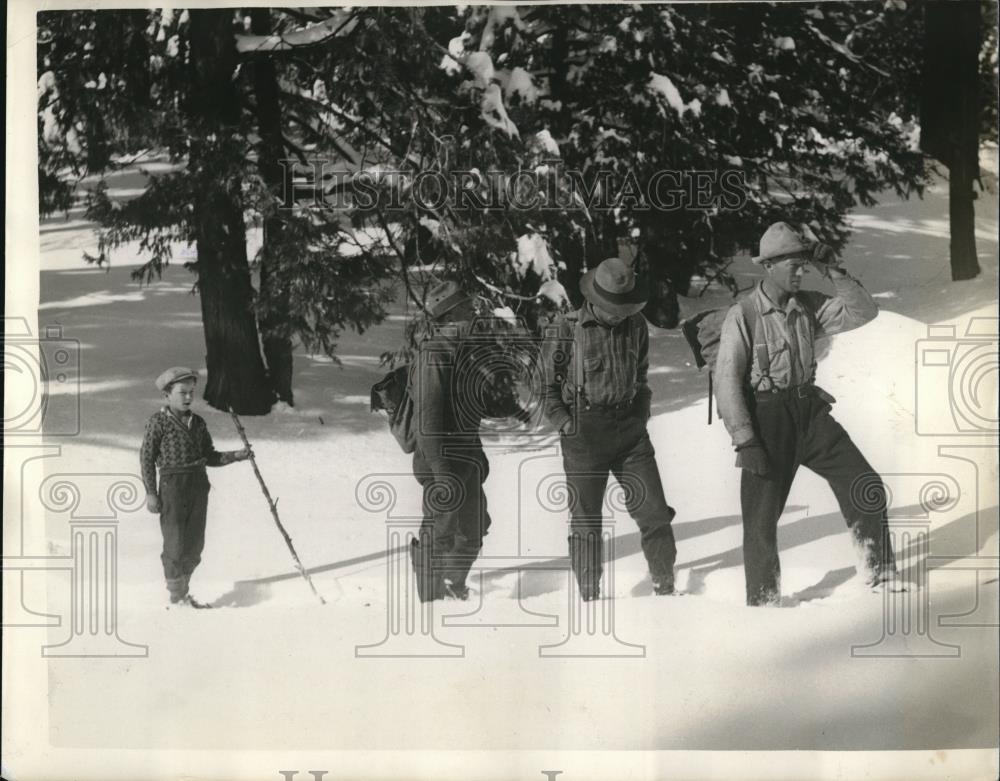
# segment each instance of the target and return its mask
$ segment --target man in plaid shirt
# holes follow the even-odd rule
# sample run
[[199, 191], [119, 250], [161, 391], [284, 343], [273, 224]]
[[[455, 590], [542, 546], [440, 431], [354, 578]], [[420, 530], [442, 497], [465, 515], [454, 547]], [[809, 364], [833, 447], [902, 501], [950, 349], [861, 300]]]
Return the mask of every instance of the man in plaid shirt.
[[599, 598], [603, 555], [603, 501], [609, 474], [613, 474], [623, 488], [627, 508], [639, 526], [642, 548], [649, 568], [655, 594], [666, 595], [674, 593], [675, 543], [671, 523], [676, 511], [666, 503], [653, 446], [645, 428], [650, 414], [651, 392], [647, 382], [649, 336], [647, 323], [640, 313], [648, 299], [645, 290], [638, 285], [632, 268], [619, 258], [611, 258], [583, 276], [579, 285], [587, 303], [547, 333], [543, 357], [546, 372], [545, 415], [559, 432], [570, 497], [571, 531], [569, 542], [571, 565], [584, 601]]
[[[188, 594], [190, 576], [200, 562], [203, 548], [210, 486], [205, 468], [222, 466], [250, 458], [249, 449], [221, 453], [215, 449], [204, 419], [190, 410], [198, 375], [187, 367], [173, 367], [163, 372], [156, 380], [156, 387], [164, 393], [167, 404], [149, 418], [140, 451], [140, 465], [147, 494], [146, 503], [148, 511], [159, 515], [163, 542], [162, 562], [171, 604], [202, 606]], [[161, 479], [157, 487], [157, 468]]]

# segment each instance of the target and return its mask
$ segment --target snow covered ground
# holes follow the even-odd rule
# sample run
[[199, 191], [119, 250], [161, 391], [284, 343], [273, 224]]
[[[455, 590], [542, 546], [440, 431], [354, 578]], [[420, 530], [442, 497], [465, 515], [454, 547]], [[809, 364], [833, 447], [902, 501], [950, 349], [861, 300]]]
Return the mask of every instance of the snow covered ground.
[[[122, 516], [118, 532], [118, 635], [149, 648], [146, 658], [49, 661], [49, 740], [54, 747], [98, 749], [335, 750], [414, 749], [509, 750], [679, 749], [696, 750], [963, 749], [997, 746], [997, 480], [995, 439], [954, 433], [969, 423], [949, 418], [949, 369], [921, 362], [929, 325], [955, 324], [959, 338], [975, 316], [997, 327], [997, 201], [985, 193], [977, 205], [981, 279], [952, 284], [947, 267], [947, 186], [939, 181], [920, 201], [887, 200], [851, 216], [856, 233], [845, 254], [847, 265], [877, 297], [883, 313], [872, 325], [835, 339], [821, 358], [819, 383], [839, 399], [834, 413], [887, 481], [898, 554], [914, 590], [887, 602], [857, 586], [853, 553], [832, 493], [813, 473], [800, 472], [779, 527], [785, 606], [770, 611], [744, 607], [737, 470], [722, 424], [707, 425], [706, 377], [693, 369], [681, 334], [651, 328], [652, 435], [669, 502], [677, 508], [679, 597], [653, 597], [632, 520], [616, 512], [612, 586], [591, 615], [603, 629], [588, 635], [565, 570], [566, 513], [538, 501], [562, 469], [554, 440], [520, 431], [486, 436], [492, 471], [486, 487], [493, 518], [470, 603], [438, 603], [428, 617], [434, 635], [386, 629], [398, 603], [387, 594], [387, 550], [420, 512], [417, 485], [381, 417], [368, 413], [368, 388], [382, 376], [377, 356], [401, 337], [403, 311], [362, 335], [346, 334], [338, 347], [343, 367], [317, 356], [296, 355], [296, 408], [243, 420], [282, 518], [327, 605], [320, 605], [294, 569], [247, 463], [214, 470], [205, 553], [192, 592], [219, 610], [165, 610], [158, 522], [143, 509]], [[89, 225], [57, 219], [42, 224], [40, 329], [59, 324], [65, 338], [79, 341], [80, 435], [59, 441], [60, 455], [28, 462], [20, 475], [26, 491], [54, 473], [135, 473], [144, 421], [161, 403], [151, 381], [165, 366], [204, 364], [200, 314], [190, 275], [178, 264], [147, 288], [128, 280], [136, 258], [119, 251], [109, 271], [86, 268], [79, 257], [96, 243]], [[23, 603], [37, 611], [69, 616], [69, 573], [25, 576]], [[945, 343], [953, 363], [985, 344], [993, 362], [975, 396], [960, 401], [975, 412], [996, 411], [996, 338]], [[67, 513], [46, 514], [47, 555], [67, 555], [71, 545]], [[228, 416], [200, 406], [220, 450], [241, 446]], [[364, 505], [366, 490], [381, 479], [397, 491], [392, 517]], [[47, 425], [70, 426], [76, 407], [53, 402]], [[726, 302], [722, 293], [682, 301], [686, 314]], [[60, 643], [68, 634], [67, 622], [48, 630], [48, 643]], [[435, 777], [429, 765], [408, 767], [411, 777]], [[741, 261], [738, 273], [748, 280], [757, 269]]]

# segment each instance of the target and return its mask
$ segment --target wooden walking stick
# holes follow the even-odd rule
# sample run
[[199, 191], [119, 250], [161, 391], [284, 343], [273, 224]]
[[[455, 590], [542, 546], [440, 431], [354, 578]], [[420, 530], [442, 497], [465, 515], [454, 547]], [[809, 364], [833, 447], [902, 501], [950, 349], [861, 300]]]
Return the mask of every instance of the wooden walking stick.
[[276, 503], [272, 498], [258, 467], [245, 431], [240, 420], [231, 406], [229, 410], [236, 428], [244, 445], [250, 453], [249, 460], [269, 507], [275, 523], [284, 539], [294, 561], [296, 567], [322, 605], [327, 603], [317, 590], [308, 573], [303, 566], [294, 548], [291, 538], [282, 524], [277, 512]]

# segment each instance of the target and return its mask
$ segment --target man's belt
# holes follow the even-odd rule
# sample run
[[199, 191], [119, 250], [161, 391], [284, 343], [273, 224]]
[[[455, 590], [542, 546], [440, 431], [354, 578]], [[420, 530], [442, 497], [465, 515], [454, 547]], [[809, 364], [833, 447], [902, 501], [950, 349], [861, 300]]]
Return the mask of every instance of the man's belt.
[[602, 404], [592, 403], [585, 406], [586, 409], [605, 411], [622, 411], [630, 409], [635, 404], [635, 397], [631, 399], [613, 404]]
[[773, 387], [768, 390], [758, 390], [753, 393], [758, 400], [763, 400], [780, 397], [807, 398], [818, 395], [816, 386], [811, 383], [808, 383], [784, 388], [779, 388]]

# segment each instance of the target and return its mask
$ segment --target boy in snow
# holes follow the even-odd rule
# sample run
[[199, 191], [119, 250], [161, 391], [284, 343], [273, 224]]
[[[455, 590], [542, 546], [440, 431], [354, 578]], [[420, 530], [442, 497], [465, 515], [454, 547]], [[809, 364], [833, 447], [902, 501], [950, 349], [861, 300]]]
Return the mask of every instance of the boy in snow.
[[556, 326], [557, 339], [546, 339], [543, 357], [545, 364], [545, 415], [559, 433], [570, 498], [571, 531], [569, 545], [571, 565], [584, 602], [599, 598], [603, 556], [603, 502], [609, 472], [622, 484], [628, 510], [639, 526], [642, 546], [656, 594], [667, 595], [674, 593], [675, 542], [671, 524], [676, 512], [666, 502], [653, 448], [646, 427], [650, 414], [651, 392], [647, 382], [649, 326], [640, 313], [649, 297], [629, 265], [617, 258], [609, 258], [581, 278], [580, 287], [587, 303]]
[[[155, 383], [166, 399], [166, 404], [148, 420], [140, 452], [140, 462], [146, 493], [146, 506], [151, 513], [159, 514], [163, 543], [162, 562], [171, 604], [203, 606], [188, 595], [189, 580], [200, 559], [203, 548], [210, 485], [206, 473], [205, 466], [222, 466], [250, 458], [250, 449], [228, 452], [216, 452], [204, 419], [190, 411], [198, 374], [186, 367], [172, 367], [162, 373]], [[157, 485], [157, 467], [160, 473], [159, 489]]]
[[[756, 323], [748, 323], [742, 305], [733, 305], [723, 324], [715, 373], [717, 406], [737, 452], [736, 466], [742, 468], [741, 499], [747, 605], [777, 605], [780, 601], [780, 573], [776, 529], [798, 467], [803, 464], [828, 480], [861, 555], [862, 577], [871, 585], [886, 583], [899, 587], [892, 549], [888, 541], [884, 485], [842, 427], [830, 414], [833, 397], [814, 384], [816, 369], [814, 341], [861, 326], [875, 318], [879, 308], [861, 284], [840, 267], [832, 250], [810, 234], [781, 221], [770, 226], [760, 240], [760, 253], [752, 261], [763, 266], [767, 275], [751, 295]], [[835, 297], [799, 288], [808, 264], [834, 283]]]

